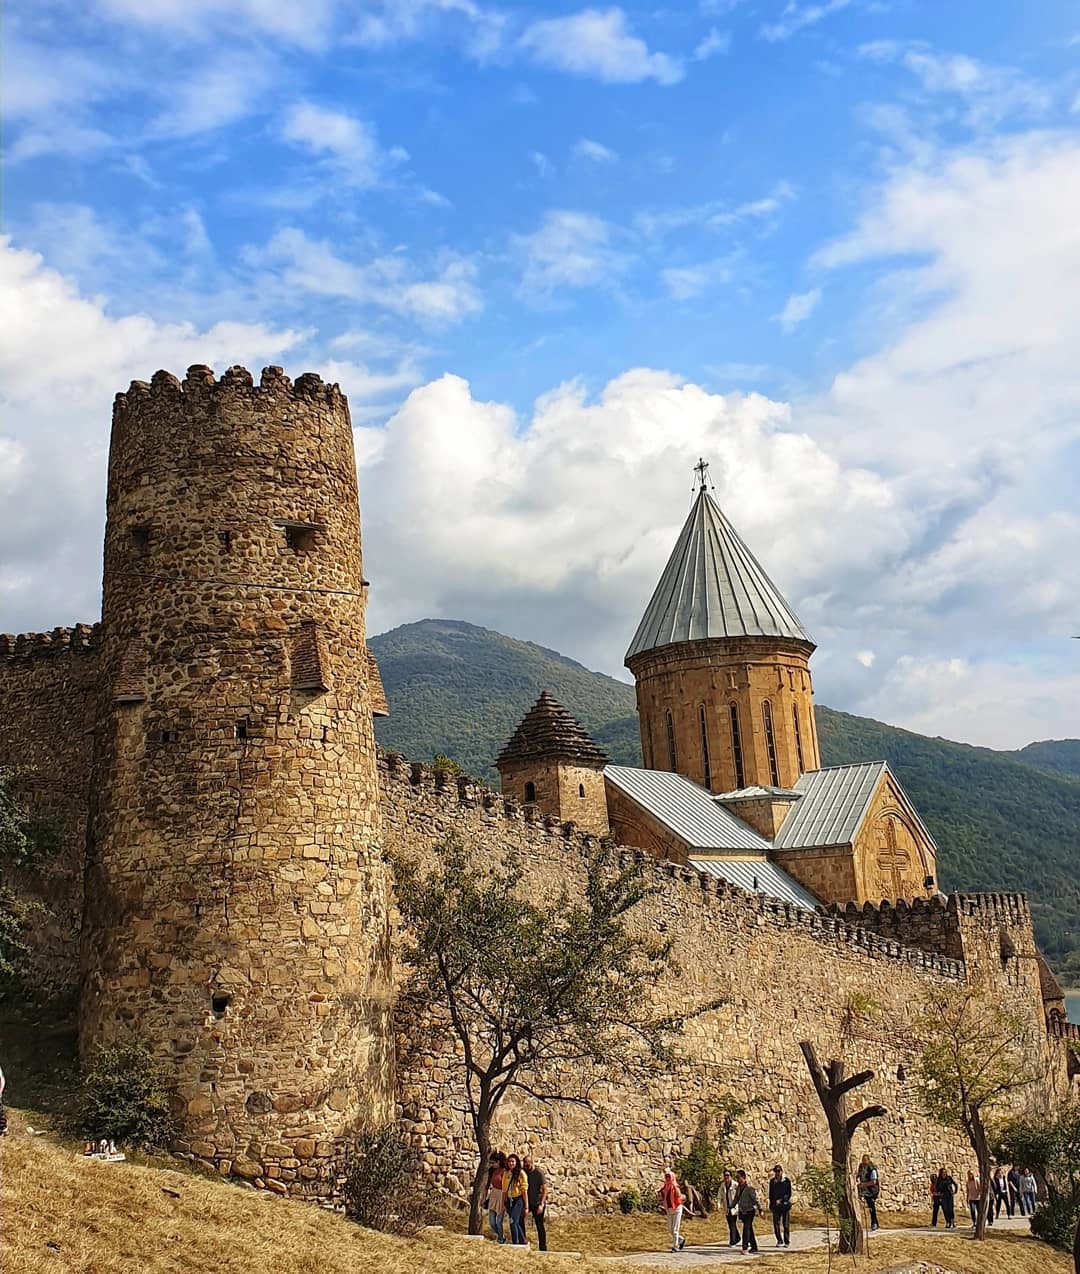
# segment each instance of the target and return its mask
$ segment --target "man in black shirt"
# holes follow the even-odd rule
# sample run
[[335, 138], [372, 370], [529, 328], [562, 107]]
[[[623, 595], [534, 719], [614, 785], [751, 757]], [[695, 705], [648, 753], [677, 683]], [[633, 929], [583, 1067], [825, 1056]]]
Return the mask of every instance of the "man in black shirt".
[[773, 1176], [769, 1183], [769, 1205], [772, 1216], [777, 1246], [790, 1246], [790, 1235], [789, 1222], [792, 1194], [792, 1186], [790, 1181], [784, 1174], [781, 1165], [775, 1165], [773, 1172]]
[[547, 1194], [546, 1177], [543, 1171], [537, 1167], [531, 1157], [526, 1154], [522, 1165], [528, 1177], [528, 1187], [527, 1200], [528, 1212], [532, 1217], [536, 1228], [539, 1251], [547, 1251], [546, 1232], [546, 1202]]

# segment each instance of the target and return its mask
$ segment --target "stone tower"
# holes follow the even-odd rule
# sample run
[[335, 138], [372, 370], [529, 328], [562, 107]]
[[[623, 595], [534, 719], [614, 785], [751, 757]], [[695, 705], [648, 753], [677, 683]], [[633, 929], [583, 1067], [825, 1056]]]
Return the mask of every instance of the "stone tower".
[[789, 606], [707, 491], [705, 463], [699, 462], [700, 484], [694, 504], [624, 660], [635, 677], [644, 767], [675, 772], [719, 793], [755, 787], [789, 789], [803, 773], [820, 767], [808, 658], [816, 647]]
[[607, 758], [577, 721], [545, 690], [522, 720], [495, 763], [499, 773], [503, 793], [563, 822], [573, 821], [581, 830], [598, 835], [607, 835], [609, 828], [603, 771]]
[[378, 849], [379, 817], [353, 440], [347, 403], [339, 389], [308, 373], [291, 383], [278, 367], [265, 369], [258, 387], [244, 368], [233, 367], [217, 381], [207, 367], [194, 366], [182, 383], [164, 370], [116, 397], [110, 450], [103, 595], [103, 689], [96, 733], [82, 953], [81, 1048], [125, 1040], [143, 1042], [170, 1067], [177, 1087], [182, 1148], [228, 1172], [294, 1190], [319, 1189], [342, 1139], [359, 1124], [386, 1120], [393, 1112], [388, 885]]

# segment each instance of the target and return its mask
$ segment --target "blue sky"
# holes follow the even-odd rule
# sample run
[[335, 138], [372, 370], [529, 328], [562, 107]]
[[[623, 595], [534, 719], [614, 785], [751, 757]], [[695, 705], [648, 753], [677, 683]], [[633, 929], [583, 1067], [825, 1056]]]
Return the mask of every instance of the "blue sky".
[[354, 407], [374, 629], [437, 613], [538, 640], [614, 673], [687, 507], [692, 461], [707, 452], [720, 500], [820, 641], [815, 682], [822, 701], [928, 731], [1003, 747], [1076, 731], [1080, 613], [1076, 600], [1080, 270], [1080, 5], [914, 0], [703, 0], [675, 5], [482, 4], [473, 0], [11, 0], [4, 13], [4, 284], [0, 306], [0, 488], [12, 513], [7, 562], [0, 561], [0, 628], [37, 629], [96, 615], [109, 398], [130, 379], [191, 363], [276, 362], [339, 379]]

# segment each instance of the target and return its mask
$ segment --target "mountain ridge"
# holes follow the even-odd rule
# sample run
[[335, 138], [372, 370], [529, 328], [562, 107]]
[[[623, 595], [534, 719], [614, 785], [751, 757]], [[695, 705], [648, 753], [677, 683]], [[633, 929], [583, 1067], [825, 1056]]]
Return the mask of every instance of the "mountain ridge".
[[[1071, 764], [1075, 740], [1045, 741], [1009, 753], [920, 734], [818, 705], [816, 712], [823, 765], [887, 759], [940, 843], [943, 887], [1028, 892], [1041, 946], [1065, 978], [1080, 984], [1080, 776], [1060, 767]], [[549, 690], [581, 722], [614, 763], [641, 765], [634, 688], [548, 648], [458, 620], [425, 619], [370, 638], [391, 706], [391, 716], [376, 723], [380, 744], [419, 760], [443, 753], [486, 782], [498, 786], [491, 762], [543, 689]]]

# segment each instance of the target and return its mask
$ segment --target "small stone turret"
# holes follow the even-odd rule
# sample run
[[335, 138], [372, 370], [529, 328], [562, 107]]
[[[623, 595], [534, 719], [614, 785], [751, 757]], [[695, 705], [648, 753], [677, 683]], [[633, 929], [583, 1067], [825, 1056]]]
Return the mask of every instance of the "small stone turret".
[[170, 1067], [178, 1093], [183, 1148], [219, 1169], [296, 1189], [319, 1189], [344, 1138], [359, 1125], [393, 1115], [388, 885], [378, 846], [379, 813], [354, 452], [348, 406], [338, 388], [308, 374], [291, 383], [278, 368], [267, 368], [258, 387], [245, 369], [233, 367], [217, 381], [207, 367], [192, 367], [182, 383], [164, 370], [116, 397], [110, 454], [101, 641], [103, 664], [93, 773], [82, 950], [81, 1048], [124, 1040], [143, 1042]]
[[583, 728], [549, 692], [544, 691], [523, 719], [495, 763], [500, 775], [502, 793], [562, 822], [571, 822], [584, 831], [603, 836], [610, 832], [603, 771], [608, 759]]

